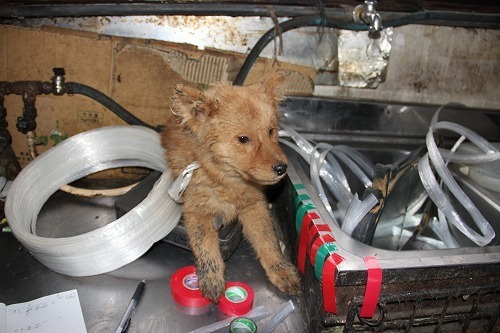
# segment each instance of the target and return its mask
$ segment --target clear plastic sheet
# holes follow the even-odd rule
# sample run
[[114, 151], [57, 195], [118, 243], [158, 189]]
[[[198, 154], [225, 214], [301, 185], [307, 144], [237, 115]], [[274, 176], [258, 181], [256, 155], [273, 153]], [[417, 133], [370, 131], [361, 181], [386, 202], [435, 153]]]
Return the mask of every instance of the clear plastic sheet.
[[[111, 126], [80, 133], [62, 142], [38, 157], [19, 174], [13, 183], [8, 195], [5, 208], [6, 215], [15, 237], [42, 263], [56, 272], [73, 276], [87, 276], [109, 272], [130, 263], [146, 252], [152, 244], [165, 237], [177, 224], [181, 215], [180, 206], [171, 199], [167, 192], [172, 180], [171, 174], [166, 164], [158, 132], [139, 126]], [[126, 167], [143, 167], [164, 172], [145, 199], [128, 213], [104, 227], [74, 237], [56, 238], [44, 238], [36, 235], [36, 222], [38, 214], [47, 199], [62, 186], [93, 173], [111, 168]]]

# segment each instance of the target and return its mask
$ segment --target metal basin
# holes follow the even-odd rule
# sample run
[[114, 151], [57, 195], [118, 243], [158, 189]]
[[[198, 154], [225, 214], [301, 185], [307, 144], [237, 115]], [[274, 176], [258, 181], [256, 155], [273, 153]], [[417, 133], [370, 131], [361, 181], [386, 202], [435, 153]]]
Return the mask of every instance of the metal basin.
[[[336, 226], [309, 179], [309, 165], [292, 150], [285, 149], [289, 160], [289, 182], [287, 196], [291, 196], [298, 183], [307, 191], [321, 219], [329, 225], [336, 244], [336, 253], [344, 259], [336, 268], [335, 281], [337, 312], [316, 311], [323, 306], [322, 286], [314, 272], [313, 264], [306, 265], [305, 281], [307, 290], [311, 291], [306, 297], [306, 317], [312, 331], [321, 331], [342, 326], [344, 331], [370, 331], [372, 326], [378, 326], [377, 331], [394, 331], [398, 329], [424, 332], [437, 330], [450, 331], [473, 328], [480, 332], [492, 332], [500, 329], [498, 306], [500, 302], [500, 248], [497, 237], [486, 248], [467, 245], [453, 249], [439, 249], [433, 246], [416, 242], [404, 251], [399, 251], [408, 237], [400, 234], [384, 233], [375, 237], [370, 246], [352, 238]], [[393, 105], [321, 100], [306, 101], [299, 99], [288, 103], [284, 109], [284, 121], [312, 141], [347, 145], [359, 149], [375, 163], [390, 164], [410, 153], [425, 143], [424, 139], [435, 107]], [[499, 117], [497, 112], [475, 110], [473, 118], [470, 110], [459, 108], [448, 108], [442, 117], [466, 125], [490, 140], [499, 140]], [[378, 313], [370, 321], [358, 317], [360, 307], [363, 302], [367, 277], [366, 257], [376, 257], [383, 273], [383, 282], [378, 302]], [[420, 190], [414, 180], [411, 186], [402, 186], [399, 192], [395, 191], [393, 198], [387, 198], [387, 216], [400, 214], [405, 208], [405, 200], [418, 197]], [[484, 211], [498, 233], [500, 225], [500, 215], [495, 205], [491, 205], [479, 192], [472, 197], [479, 205], [489, 205], [490, 209]], [[294, 208], [289, 205], [280, 218], [283, 223], [293, 218]], [[298, 234], [290, 232], [290, 242], [298, 246]], [[418, 179], [418, 175], [408, 173], [402, 183], [409, 183], [409, 178]], [[353, 191], [363, 191], [362, 185], [354, 182]], [[379, 227], [384, 223], [382, 215]], [[356, 118], [365, 120], [356, 123]]]

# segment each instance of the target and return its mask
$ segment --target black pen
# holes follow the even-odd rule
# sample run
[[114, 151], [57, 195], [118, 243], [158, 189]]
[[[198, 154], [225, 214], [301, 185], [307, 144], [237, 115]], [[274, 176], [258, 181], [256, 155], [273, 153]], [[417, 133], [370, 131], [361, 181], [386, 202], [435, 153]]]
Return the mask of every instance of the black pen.
[[131, 315], [132, 312], [135, 308], [139, 301], [142, 294], [144, 290], [145, 284], [145, 280], [142, 280], [137, 287], [131, 299], [123, 317], [115, 332], [116, 333], [121, 333], [125, 332], [128, 327], [130, 323]]

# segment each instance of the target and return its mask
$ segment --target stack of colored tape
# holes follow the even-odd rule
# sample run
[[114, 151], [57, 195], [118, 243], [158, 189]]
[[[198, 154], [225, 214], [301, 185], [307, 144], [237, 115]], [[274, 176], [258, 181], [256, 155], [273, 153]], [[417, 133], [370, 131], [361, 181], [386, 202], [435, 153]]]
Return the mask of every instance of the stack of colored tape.
[[[171, 294], [175, 301], [180, 305], [186, 308], [203, 308], [211, 303], [210, 299], [203, 296], [199, 287], [198, 278], [195, 266], [186, 266], [176, 271], [172, 276], [170, 280]], [[233, 316], [241, 316], [247, 313], [252, 309], [254, 300], [254, 292], [251, 287], [244, 283], [240, 282], [227, 282], [225, 292], [218, 302], [220, 310], [225, 314]]]

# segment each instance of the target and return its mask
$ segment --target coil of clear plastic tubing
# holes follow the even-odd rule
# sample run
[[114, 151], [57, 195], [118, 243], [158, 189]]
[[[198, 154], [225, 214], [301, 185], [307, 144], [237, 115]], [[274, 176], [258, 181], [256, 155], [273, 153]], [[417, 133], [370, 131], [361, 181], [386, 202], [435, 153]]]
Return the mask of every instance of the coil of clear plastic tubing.
[[[156, 242], [163, 238], [173, 229], [180, 219], [180, 207], [169, 196], [167, 192], [173, 180], [164, 158], [164, 151], [161, 146], [159, 134], [151, 129], [139, 126], [109, 126], [81, 133], [71, 137], [39, 156], [21, 171], [13, 183], [6, 201], [5, 212], [14, 235], [40, 262], [56, 272], [73, 276], [87, 276], [105, 273], [121, 267], [133, 261], [142, 255]], [[71, 237], [57, 238], [47, 238], [36, 236], [36, 220], [43, 205], [61, 186], [96, 172], [125, 166], [130, 167], [143, 167], [163, 172], [163, 174], [143, 201], [122, 217], [102, 227], [87, 233]]]

